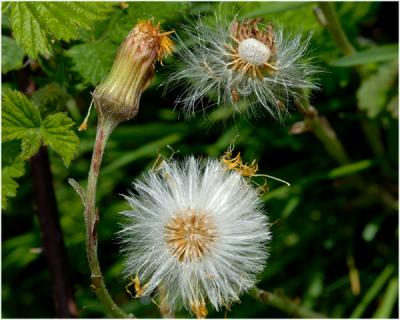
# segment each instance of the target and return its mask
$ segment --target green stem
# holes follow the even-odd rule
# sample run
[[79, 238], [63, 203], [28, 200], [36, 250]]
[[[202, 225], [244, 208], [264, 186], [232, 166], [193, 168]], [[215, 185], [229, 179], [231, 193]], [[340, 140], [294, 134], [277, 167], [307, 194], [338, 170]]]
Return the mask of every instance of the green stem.
[[96, 207], [96, 190], [98, 177], [102, 159], [106, 143], [111, 133], [118, 123], [109, 117], [103, 117], [99, 112], [99, 119], [95, 143], [90, 168], [86, 195], [85, 212], [86, 234], [86, 246], [88, 261], [91, 272], [91, 287], [99, 299], [106, 308], [112, 317], [117, 318], [125, 318], [129, 316], [116, 305], [109, 293], [104, 282], [99, 263], [97, 251], [97, 234], [96, 227], [99, 220], [99, 216]]
[[327, 119], [318, 115], [312, 118], [308, 118], [304, 121], [312, 128], [314, 134], [320, 141], [323, 145], [326, 151], [336, 160], [338, 164], [344, 165], [350, 162], [346, 152], [343, 146], [337, 136], [335, 132], [330, 125]]
[[299, 106], [300, 111], [304, 114], [305, 118], [304, 122], [306, 128], [310, 129], [314, 135], [323, 145], [328, 154], [334, 159], [335, 159], [338, 164], [343, 165], [348, 164], [350, 161], [348, 156], [341, 142], [338, 138], [335, 132], [331, 126], [327, 118], [320, 116], [315, 108], [310, 105], [309, 99], [305, 96], [305, 92], [303, 90], [299, 90], [301, 91], [297, 99], [297, 103], [301, 106]]
[[[336, 13], [333, 3], [326, 1], [320, 1], [318, 4], [324, 16], [326, 22], [326, 26], [339, 49], [341, 50], [343, 54], [348, 56], [356, 53], [356, 50], [351, 43], [343, 29]], [[380, 129], [375, 121], [362, 120], [361, 125], [362, 129], [370, 147], [373, 153], [376, 157], [381, 158], [384, 153], [384, 148], [382, 142]], [[390, 177], [390, 169], [384, 161], [380, 161], [380, 167], [381, 171], [384, 176]], [[359, 68], [356, 69], [361, 78], [363, 77], [362, 70]]]
[[333, 3], [326, 1], [322, 1], [318, 3], [318, 4], [322, 11], [327, 22], [326, 26], [328, 29], [337, 45], [345, 55], [353, 55], [356, 51], [349, 40], [344, 31], [337, 16], [336, 12], [333, 6]]
[[259, 302], [269, 305], [295, 317], [306, 318], [326, 318], [326, 316], [313, 311], [303, 306], [297, 304], [287, 297], [282, 295], [278, 295], [273, 293], [256, 288], [250, 289], [249, 295]]

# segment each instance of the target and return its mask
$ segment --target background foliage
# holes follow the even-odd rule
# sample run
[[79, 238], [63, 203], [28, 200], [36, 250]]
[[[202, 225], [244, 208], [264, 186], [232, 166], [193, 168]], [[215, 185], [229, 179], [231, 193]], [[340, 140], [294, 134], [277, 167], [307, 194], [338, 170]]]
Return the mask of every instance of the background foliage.
[[[51, 288], [46, 262], [41, 252], [40, 229], [36, 218], [28, 159], [43, 142], [50, 147], [51, 167], [80, 317], [104, 317], [104, 310], [89, 288], [89, 274], [85, 253], [84, 227], [81, 201], [66, 181], [70, 177], [82, 182], [86, 179], [95, 132], [95, 116], [93, 112], [86, 132], [78, 132], [77, 128], [83, 119], [91, 100], [90, 91], [109, 71], [116, 49], [137, 20], [152, 18], [162, 23], [164, 30], [174, 29], [179, 33], [181, 26], [197, 14], [212, 16], [218, 7], [243, 17], [262, 17], [280, 24], [292, 32], [314, 33], [310, 47], [316, 64], [324, 70], [320, 75], [321, 90], [312, 94], [312, 103], [321, 114], [327, 117], [349, 155], [351, 162], [343, 166], [328, 155], [320, 142], [310, 133], [291, 135], [289, 129], [303, 117], [294, 110], [281, 124], [266, 116], [255, 119], [246, 119], [231, 114], [228, 109], [209, 111], [185, 122], [178, 110], [173, 111], [174, 91], [164, 96], [159, 85], [168, 75], [168, 67], [174, 63], [175, 56], [165, 62], [166, 67], [158, 67], [153, 85], [142, 95], [140, 112], [135, 119], [118, 127], [112, 135], [105, 154], [98, 193], [101, 221], [98, 228], [100, 259], [109, 289], [119, 305], [139, 317], [159, 317], [158, 308], [146, 300], [132, 300], [125, 291], [126, 281], [121, 277], [122, 261], [115, 236], [121, 218], [118, 213], [128, 207], [120, 195], [126, 193], [135, 177], [152, 166], [159, 153], [170, 157], [173, 148], [176, 157], [191, 155], [219, 157], [234, 139], [236, 147], [247, 161], [258, 160], [261, 171], [291, 181], [291, 188], [270, 180], [269, 192], [264, 195], [266, 209], [273, 224], [273, 238], [268, 266], [261, 275], [259, 287], [285, 295], [307, 307], [331, 317], [398, 317], [397, 289], [398, 247], [397, 183], [398, 179], [398, 67], [397, 62], [398, 3], [347, 2], [334, 4], [347, 35], [360, 53], [344, 58], [328, 33], [318, 22], [313, 13], [314, 3], [291, 2], [257, 3], [58, 3], [3, 3], [2, 10], [2, 311], [2, 317], [52, 317]], [[244, 294], [242, 303], [234, 305], [227, 317], [288, 317], [284, 312], [255, 301]], [[367, 121], [379, 129], [368, 138], [360, 127]], [[222, 313], [211, 313], [210, 317], [224, 317]], [[184, 311], [177, 316], [188, 316]]]

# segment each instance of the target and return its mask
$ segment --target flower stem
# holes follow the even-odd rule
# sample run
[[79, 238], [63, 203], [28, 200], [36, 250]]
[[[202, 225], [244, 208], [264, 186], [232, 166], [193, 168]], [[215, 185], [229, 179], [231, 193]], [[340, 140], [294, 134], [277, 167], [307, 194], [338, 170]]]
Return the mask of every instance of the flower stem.
[[326, 1], [321, 1], [317, 4], [321, 9], [327, 22], [326, 26], [328, 29], [337, 45], [340, 49], [345, 55], [353, 55], [356, 51], [349, 40], [344, 31], [337, 16], [336, 12], [333, 6], [333, 3]]
[[308, 123], [313, 129], [314, 134], [322, 143], [327, 152], [338, 162], [338, 164], [344, 165], [349, 163], [349, 159], [345, 150], [342, 144], [338, 138], [335, 132], [330, 125], [327, 119], [318, 115], [314, 116], [316, 117], [306, 119], [306, 123]]
[[310, 310], [303, 306], [297, 304], [287, 297], [282, 295], [277, 295], [277, 294], [262, 290], [257, 288], [250, 289], [249, 295], [259, 302], [272, 306], [288, 314], [292, 315], [296, 317], [305, 318], [325, 318], [327, 317], [314, 311]]
[[86, 246], [88, 261], [91, 272], [91, 287], [99, 299], [106, 308], [112, 317], [117, 318], [125, 318], [129, 316], [116, 305], [109, 293], [104, 282], [99, 263], [97, 251], [97, 234], [96, 227], [99, 220], [99, 215], [95, 205], [96, 197], [96, 190], [98, 177], [102, 159], [106, 143], [111, 133], [118, 123], [109, 117], [105, 117], [99, 113], [99, 119], [95, 143], [91, 163], [88, 180], [85, 205], [86, 240]]
[[[351, 43], [343, 29], [336, 13], [333, 3], [326, 1], [320, 1], [318, 4], [324, 16], [324, 20], [326, 21], [326, 26], [339, 49], [341, 50], [343, 54], [348, 56], [356, 53], [356, 50]], [[361, 127], [373, 153], [377, 158], [382, 159], [384, 152], [384, 147], [383, 147], [380, 129], [378, 125], [375, 121], [363, 120], [361, 122]], [[391, 176], [389, 166], [384, 161], [380, 161], [380, 169], [384, 176], [389, 177]], [[363, 77], [362, 68], [358, 67], [356, 69], [361, 79]]]
[[338, 138], [334, 130], [331, 126], [327, 118], [319, 115], [318, 111], [310, 105], [309, 99], [305, 97], [305, 93], [302, 90], [301, 93], [297, 98], [296, 105], [299, 109], [299, 111], [303, 113], [305, 118], [304, 123], [306, 128], [308, 128], [323, 145], [328, 154], [340, 165], [348, 164], [350, 161], [348, 156], [341, 142]]

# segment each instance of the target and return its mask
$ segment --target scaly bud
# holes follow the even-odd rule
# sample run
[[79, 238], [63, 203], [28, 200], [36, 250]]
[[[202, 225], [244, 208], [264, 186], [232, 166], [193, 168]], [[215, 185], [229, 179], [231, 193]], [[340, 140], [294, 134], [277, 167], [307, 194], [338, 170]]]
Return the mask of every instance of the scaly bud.
[[150, 20], [140, 22], [133, 28], [122, 44], [118, 51], [110, 73], [96, 88], [93, 94], [95, 105], [99, 112], [104, 116], [108, 115], [118, 122], [132, 119], [138, 112], [140, 97], [142, 93], [149, 85], [152, 79], [154, 72], [154, 66], [156, 61], [160, 61], [173, 51], [173, 43], [169, 36], [174, 31], [166, 32], [161, 32], [159, 23], [154, 26]]

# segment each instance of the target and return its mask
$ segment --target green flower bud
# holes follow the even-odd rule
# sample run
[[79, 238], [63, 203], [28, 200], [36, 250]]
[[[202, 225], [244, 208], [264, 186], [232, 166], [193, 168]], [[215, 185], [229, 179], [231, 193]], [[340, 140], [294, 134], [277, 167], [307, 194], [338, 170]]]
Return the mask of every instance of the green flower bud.
[[155, 62], [160, 61], [167, 55], [171, 53], [173, 48], [173, 43], [169, 36], [174, 31], [166, 32], [161, 32], [159, 24], [155, 25], [149, 20], [140, 22], [133, 28], [120, 47], [117, 53], [111, 70], [107, 77], [98, 85], [93, 93], [94, 102], [99, 113], [104, 116], [108, 115], [118, 122], [129, 120], [133, 118], [138, 112], [140, 97], [143, 91], [149, 86], [154, 74]]

